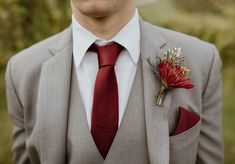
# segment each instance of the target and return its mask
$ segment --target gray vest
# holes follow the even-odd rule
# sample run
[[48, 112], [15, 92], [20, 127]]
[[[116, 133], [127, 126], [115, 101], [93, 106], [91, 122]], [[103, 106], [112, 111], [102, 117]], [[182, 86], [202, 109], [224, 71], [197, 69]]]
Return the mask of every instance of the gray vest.
[[149, 159], [147, 145], [146, 133], [145, 120], [143, 90], [142, 74], [141, 65], [141, 60], [140, 58], [138, 65], [137, 71], [131, 91], [128, 103], [120, 126], [115, 137], [111, 147], [104, 161], [98, 150], [95, 144], [89, 129], [86, 117], [85, 109], [81, 99], [81, 96], [79, 91], [76, 73], [74, 66], [73, 69], [71, 84], [70, 106], [69, 111], [68, 127], [67, 142], [67, 163], [72, 164], [128, 164], [132, 163], [137, 164], [149, 164]]

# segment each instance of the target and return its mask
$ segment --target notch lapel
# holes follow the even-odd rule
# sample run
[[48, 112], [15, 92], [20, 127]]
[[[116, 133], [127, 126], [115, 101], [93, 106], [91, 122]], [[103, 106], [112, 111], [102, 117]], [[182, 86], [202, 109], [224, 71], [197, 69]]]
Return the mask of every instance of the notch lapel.
[[39, 139], [39, 149], [41, 159], [41, 163], [50, 164], [52, 163], [61, 164], [65, 163], [66, 153], [67, 122], [69, 103], [70, 83], [72, 63], [72, 44], [71, 27], [70, 27], [57, 36], [57, 41], [49, 48], [53, 56], [43, 63], [42, 68], [38, 94], [38, 100], [37, 111], [38, 117], [36, 121], [37, 128]]
[[168, 113], [171, 103], [172, 96], [170, 92], [166, 96], [164, 103], [161, 107], [156, 105], [156, 97], [159, 92], [160, 88], [160, 82], [158, 78], [154, 75], [149, 65], [146, 60], [147, 57], [150, 57], [156, 64], [157, 60], [157, 57], [163, 55], [163, 51], [161, 48], [167, 43], [163, 37], [160, 32], [160, 30], [140, 20], [141, 34], [141, 53], [143, 76], [144, 99], [145, 105], [145, 113], [146, 123], [147, 141], [149, 154], [150, 164], [169, 164], [169, 136], [168, 117]]

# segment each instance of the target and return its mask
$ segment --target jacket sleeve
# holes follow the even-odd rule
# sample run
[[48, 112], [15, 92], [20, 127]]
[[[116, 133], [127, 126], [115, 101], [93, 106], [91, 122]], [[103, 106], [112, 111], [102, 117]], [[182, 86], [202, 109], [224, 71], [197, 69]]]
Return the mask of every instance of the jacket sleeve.
[[24, 120], [24, 114], [22, 105], [18, 96], [17, 93], [16, 89], [14, 85], [14, 81], [12, 76], [11, 73], [12, 58], [8, 63], [5, 75], [6, 85], [7, 104], [8, 112], [13, 124], [13, 134], [12, 132], [13, 138], [13, 148], [12, 146], [13, 154], [13, 159], [15, 164], [28, 164], [31, 162], [30, 161], [27, 154], [26, 147], [26, 138]]
[[207, 83], [203, 94], [202, 101], [202, 118], [199, 142], [197, 161], [196, 164], [222, 164], [224, 159], [223, 141], [222, 132], [222, 111], [221, 113], [222, 105], [222, 98], [221, 75], [221, 71], [222, 63], [217, 49], [213, 45], [212, 47], [213, 57], [213, 61], [211, 67], [210, 73], [208, 77]]

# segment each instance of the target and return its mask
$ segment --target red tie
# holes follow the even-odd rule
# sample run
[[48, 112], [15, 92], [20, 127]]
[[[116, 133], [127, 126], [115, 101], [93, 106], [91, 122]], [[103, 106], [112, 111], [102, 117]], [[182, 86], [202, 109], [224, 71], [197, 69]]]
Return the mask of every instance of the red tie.
[[118, 89], [116, 77], [114, 67], [119, 54], [122, 50], [122, 48], [118, 43], [114, 43], [109, 45], [103, 46], [92, 45], [91, 50], [96, 52], [98, 54], [99, 70], [96, 78], [94, 92], [93, 107], [91, 123], [91, 133], [98, 149], [101, 154], [103, 158], [105, 158], [110, 148], [117, 131], [118, 127]]

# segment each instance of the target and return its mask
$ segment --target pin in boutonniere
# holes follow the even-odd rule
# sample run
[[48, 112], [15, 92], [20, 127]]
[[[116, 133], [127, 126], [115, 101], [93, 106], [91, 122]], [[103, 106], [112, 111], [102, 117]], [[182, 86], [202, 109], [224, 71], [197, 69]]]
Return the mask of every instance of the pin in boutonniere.
[[167, 94], [168, 91], [173, 89], [176, 88], [182, 88], [189, 89], [193, 88], [193, 84], [190, 82], [190, 78], [187, 77], [188, 73], [189, 75], [190, 70], [185, 67], [181, 66], [184, 61], [184, 57], [181, 53], [181, 48], [173, 48], [175, 49], [170, 49], [166, 52], [165, 53], [163, 57], [159, 58], [159, 62], [158, 64], [154, 64], [151, 60], [150, 56], [146, 59], [150, 66], [152, 70], [160, 80], [161, 82], [161, 88], [159, 93], [157, 97], [157, 102], [156, 100], [157, 105], [162, 106], [163, 104], [164, 99]]

